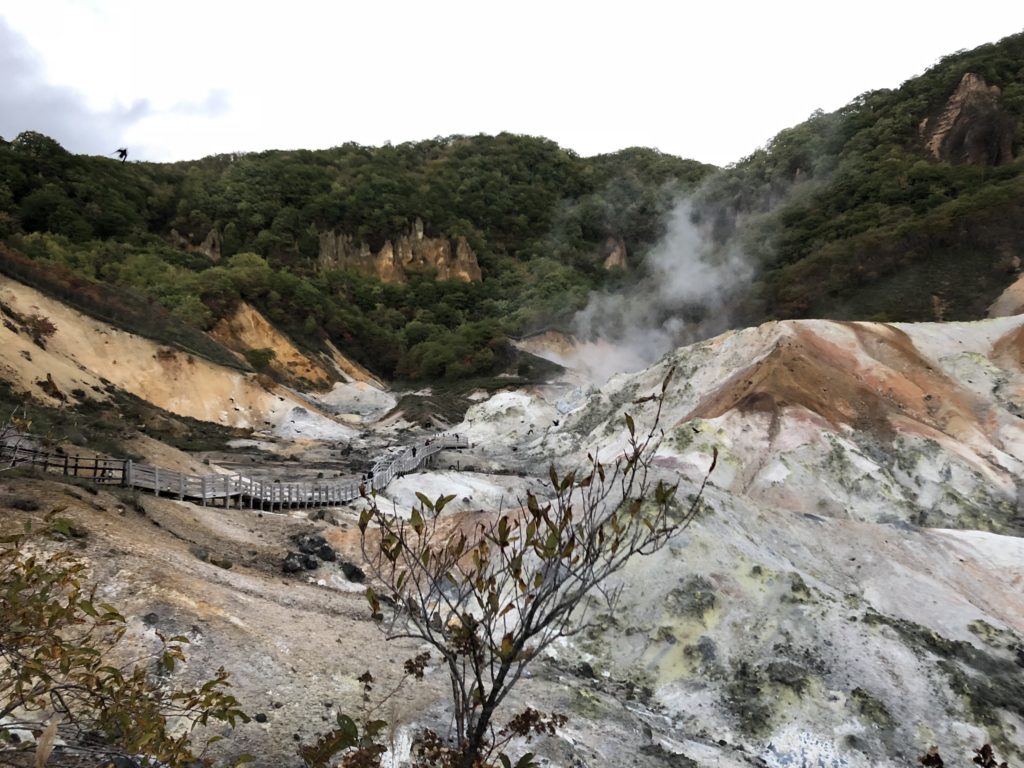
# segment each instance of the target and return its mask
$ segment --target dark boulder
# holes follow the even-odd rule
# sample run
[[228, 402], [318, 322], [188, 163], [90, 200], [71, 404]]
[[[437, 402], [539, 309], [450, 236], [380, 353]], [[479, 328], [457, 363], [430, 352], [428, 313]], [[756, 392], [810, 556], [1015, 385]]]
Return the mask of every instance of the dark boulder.
[[294, 573], [303, 570], [303, 556], [297, 553], [289, 552], [285, 558], [282, 565], [283, 571], [286, 573]]
[[315, 555], [320, 548], [327, 545], [326, 541], [320, 534], [300, 534], [292, 537], [292, 540], [302, 554], [311, 555]]
[[362, 569], [352, 563], [342, 560], [339, 564], [342, 571], [348, 580], [355, 583], [361, 583], [365, 581], [365, 575]]

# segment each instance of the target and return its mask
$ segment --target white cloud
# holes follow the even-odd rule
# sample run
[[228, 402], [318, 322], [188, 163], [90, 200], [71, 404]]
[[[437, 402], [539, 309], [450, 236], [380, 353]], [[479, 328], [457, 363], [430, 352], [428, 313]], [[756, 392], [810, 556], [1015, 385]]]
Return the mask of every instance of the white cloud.
[[[526, 0], [513, 4], [454, 2], [323, 3], [306, 0], [269, 4], [186, 0], [151, 4], [120, 0], [6, 0], [1, 13], [40, 56], [43, 82], [79, 94], [81, 103], [100, 113], [113, 113], [140, 102], [152, 106], [150, 115], [125, 127], [127, 140], [161, 158], [187, 158], [222, 151], [411, 140], [445, 134], [508, 131], [545, 135], [586, 155], [638, 144], [719, 164], [736, 160], [817, 108], [834, 109], [867, 89], [898, 85], [947, 53], [1014, 33], [1024, 27], [1024, 5], [986, 2], [964, 14], [961, 2], [897, 3], [868, 0], [854, 5], [802, 2], [661, 3], [652, 1], [575, 3]], [[206, 102], [213, 93], [218, 109], [191, 109]]]

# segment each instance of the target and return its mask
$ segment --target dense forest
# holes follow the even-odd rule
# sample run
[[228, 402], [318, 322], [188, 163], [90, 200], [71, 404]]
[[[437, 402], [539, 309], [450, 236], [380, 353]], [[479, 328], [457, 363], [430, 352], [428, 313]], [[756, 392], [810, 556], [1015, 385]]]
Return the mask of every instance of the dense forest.
[[[701, 191], [705, 224], [719, 241], [737, 240], [756, 263], [759, 275], [748, 300], [746, 319], [816, 317], [898, 321], [984, 318], [988, 304], [1011, 282], [1024, 256], [1024, 65], [1024, 33], [945, 57], [927, 72], [896, 89], [867, 92], [834, 113], [815, 113], [805, 122], [779, 133], [764, 147], [710, 180]], [[965, 75], [977, 75], [988, 93], [970, 92], [942, 142], [930, 142], [933, 126], [940, 125], [952, 97], [962, 94]]]
[[[8, 271], [24, 278], [28, 269], [18, 255], [65, 270], [74, 289], [61, 291], [69, 299], [85, 280], [147, 295], [169, 310], [173, 320], [206, 330], [244, 298], [299, 341], [314, 348], [327, 337], [380, 374], [408, 378], [461, 377], [494, 369], [506, 334], [526, 331], [568, 318], [593, 289], [616, 278], [601, 268], [599, 246], [610, 233], [623, 238], [640, 252], [659, 238], [663, 218], [675, 199], [712, 171], [712, 167], [639, 148], [585, 160], [545, 139], [508, 135], [446, 138], [379, 148], [349, 145], [321, 151], [270, 152], [215, 157], [177, 164], [121, 163], [113, 159], [71, 155], [49, 137], [27, 132], [0, 146], [0, 233], [15, 253], [0, 260]], [[321, 269], [317, 263], [320, 231], [340, 230], [373, 247], [411, 230], [418, 218], [430, 236], [465, 237], [476, 253], [485, 279], [480, 282], [435, 281], [430, 273], [414, 275], [406, 284], [385, 283], [364, 274]], [[215, 260], [176, 245], [170, 233], [197, 244], [213, 229], [221, 234], [220, 257]], [[33, 271], [37, 283], [54, 271]]]
[[[71, 155], [51, 138], [28, 131], [0, 145], [0, 269], [76, 302], [86, 311], [137, 325], [140, 331], [197, 349], [209, 343], [203, 333], [245, 299], [300, 343], [314, 350], [330, 340], [378, 373], [400, 379], [458, 378], [493, 373], [508, 364], [506, 337], [568, 322], [593, 290], [613, 291], [643, 277], [644, 257], [664, 233], [668, 215], [683, 196], [693, 200], [693, 221], [722, 252], [740, 247], [755, 266], [755, 279], [741, 301], [740, 321], [807, 316], [909, 320], [979, 317], [1019, 268], [1024, 244], [1024, 34], [944, 58], [923, 75], [895, 89], [866, 93], [835, 113], [817, 113], [725, 170], [640, 147], [584, 159], [546, 139], [515, 135], [453, 136], [379, 148], [348, 144], [324, 150], [221, 155], [171, 164], [123, 163], [111, 158]], [[362, 273], [325, 268], [318, 260], [320, 232], [341, 231], [372, 248], [411, 231], [419, 219], [429, 237], [465, 238], [477, 256], [483, 277], [480, 282], [439, 281], [428, 271], [388, 284]], [[610, 236], [621, 240], [629, 250], [629, 270], [603, 268], [601, 248]], [[970, 73], [976, 86], [953, 123], [942, 116]], [[219, 236], [216, 258], [194, 249], [213, 232]]]

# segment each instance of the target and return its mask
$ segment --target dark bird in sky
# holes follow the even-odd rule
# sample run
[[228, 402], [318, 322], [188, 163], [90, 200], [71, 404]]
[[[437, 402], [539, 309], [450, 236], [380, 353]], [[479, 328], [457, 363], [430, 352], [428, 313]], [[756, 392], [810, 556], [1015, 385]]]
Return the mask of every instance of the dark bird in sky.
[[126, 161], [128, 153], [128, 148], [120, 148], [111, 154], [116, 154], [121, 158], [122, 163]]

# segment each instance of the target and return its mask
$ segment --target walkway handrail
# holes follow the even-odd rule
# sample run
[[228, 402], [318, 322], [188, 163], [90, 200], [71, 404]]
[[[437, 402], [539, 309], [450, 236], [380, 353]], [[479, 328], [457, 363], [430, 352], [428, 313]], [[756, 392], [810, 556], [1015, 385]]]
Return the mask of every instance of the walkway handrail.
[[238, 504], [260, 509], [287, 506], [322, 506], [342, 504], [357, 499], [365, 492], [383, 490], [397, 476], [408, 473], [442, 450], [469, 448], [468, 438], [456, 434], [442, 434], [405, 447], [400, 451], [382, 456], [366, 476], [311, 482], [268, 482], [236, 474], [192, 475], [127, 459], [102, 457], [90, 458], [41, 451], [19, 445], [0, 445], [0, 461], [13, 466], [20, 465], [39, 466], [48, 471], [149, 491], [156, 494], [165, 493], [183, 499], [198, 499], [202, 505], [222, 499], [226, 507], [233, 498]]

